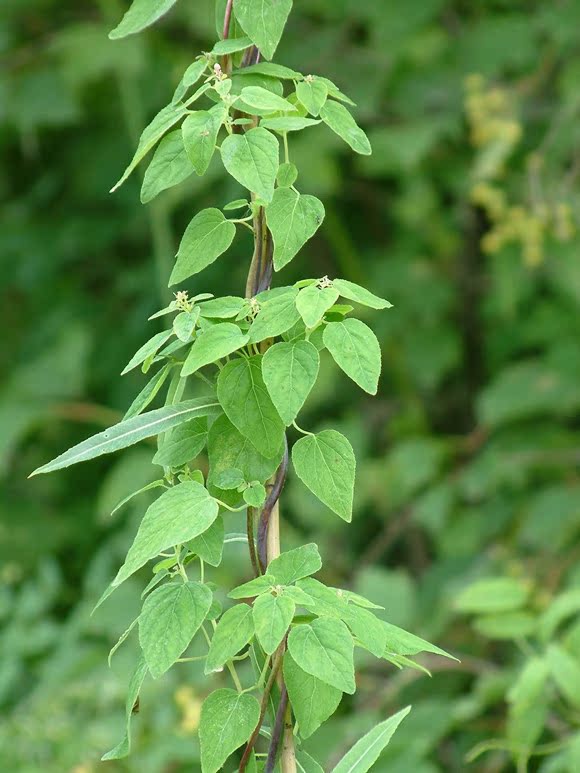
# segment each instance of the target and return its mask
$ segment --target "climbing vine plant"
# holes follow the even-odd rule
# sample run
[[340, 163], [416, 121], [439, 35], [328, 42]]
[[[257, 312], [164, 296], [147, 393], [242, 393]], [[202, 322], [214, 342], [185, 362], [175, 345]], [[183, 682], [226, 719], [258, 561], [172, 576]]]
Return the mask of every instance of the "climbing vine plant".
[[[197, 57], [185, 72], [171, 100], [143, 131], [135, 155], [113, 191], [117, 189], [150, 151], [156, 148], [143, 180], [141, 198], [144, 204], [191, 174], [204, 175], [216, 153], [245, 196], [195, 214], [181, 240], [169, 284], [176, 289], [173, 301], [150, 319], [169, 319], [166, 329], [152, 336], [134, 355], [122, 373], [138, 368], [152, 375], [120, 423], [66, 451], [33, 474], [50, 472], [157, 437], [157, 450], [152, 461], [163, 474], [145, 489], [160, 488], [161, 494], [146, 511], [125, 560], [97, 606], [134, 573], [155, 560], [140, 613], [114, 647], [111, 655], [137, 627], [141, 654], [128, 686], [125, 736], [103, 759], [117, 759], [130, 754], [130, 722], [145, 677], [159, 678], [176, 663], [203, 659], [206, 675], [227, 671], [233, 685], [211, 691], [202, 706], [199, 733], [202, 773], [218, 772], [235, 752], [239, 770], [323, 770], [300, 746], [339, 706], [343, 693], [355, 693], [354, 648], [359, 647], [400, 667], [418, 667], [411, 658], [424, 650], [446, 656], [444, 651], [377, 617], [372, 602], [350, 591], [329, 587], [314, 577], [323, 565], [315, 543], [281, 552], [278, 502], [290, 466], [287, 433], [294, 439], [290, 457], [295, 475], [338, 517], [351, 521], [356, 459], [347, 437], [330, 428], [315, 434], [299, 427], [295, 420], [317, 380], [321, 356], [331, 356], [342, 371], [369, 394], [376, 394], [381, 367], [380, 345], [370, 327], [352, 315], [358, 305], [382, 311], [392, 305], [361, 286], [340, 278], [306, 278], [291, 286], [271, 286], [274, 273], [282, 270], [324, 223], [323, 202], [299, 190], [299, 173], [291, 158], [292, 135], [323, 122], [358, 154], [371, 154], [370, 142], [351, 114], [354, 103], [330, 80], [271, 62], [291, 10], [292, 0], [217, 0], [217, 15], [223, 35], [210, 52]], [[240, 228], [251, 230], [254, 243], [245, 292], [239, 296], [190, 295], [181, 284], [228, 252]], [[337, 773], [370, 769], [409, 710], [408, 706], [375, 727], [355, 744], [334, 768]], [[223, 610], [209, 575], [221, 563], [224, 544], [233, 541], [247, 542], [249, 581], [227, 592], [228, 607]], [[114, 39], [141, 32], [170, 10], [177, 0], [135, 0], [110, 37]], [[231, 533], [231, 512], [246, 512], [246, 534]], [[252, 663], [254, 677], [245, 685], [236, 667], [241, 659]], [[194, 639], [204, 642], [205, 654], [187, 656]], [[166, 394], [164, 408], [146, 410], [163, 389]], [[208, 462], [207, 478], [196, 461], [204, 449]]]

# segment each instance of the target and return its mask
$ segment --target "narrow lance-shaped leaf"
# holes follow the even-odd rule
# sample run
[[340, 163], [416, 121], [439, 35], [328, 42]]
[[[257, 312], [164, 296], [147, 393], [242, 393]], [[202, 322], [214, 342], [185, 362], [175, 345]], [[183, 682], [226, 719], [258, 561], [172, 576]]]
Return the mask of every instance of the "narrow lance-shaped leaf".
[[118, 181], [111, 189], [111, 193], [118, 189], [126, 180], [139, 163], [169, 129], [177, 123], [186, 115], [188, 107], [210, 88], [210, 84], [206, 83], [199, 87], [196, 92], [183, 103], [170, 104], [161, 109], [142, 132], [137, 148], [131, 161]]
[[154, 399], [164, 384], [171, 371], [172, 365], [168, 363], [154, 375], [136, 397], [122, 419], [127, 420], [142, 413]]
[[177, 252], [177, 261], [170, 278], [170, 286], [182, 281], [190, 276], [199, 272], [212, 263], [230, 247], [236, 232], [235, 224], [227, 220], [221, 211], [216, 208], [208, 208], [198, 213], [187, 226]]
[[357, 153], [364, 155], [370, 155], [372, 151], [369, 141], [365, 133], [357, 124], [353, 117], [344, 105], [333, 101], [327, 101], [321, 109], [320, 114], [323, 121]]
[[172, 329], [156, 334], [140, 347], [123, 370], [121, 375], [124, 375], [142, 363], [156, 353], [171, 336], [173, 333]]
[[161, 109], [155, 116], [141, 134], [139, 142], [133, 158], [121, 177], [111, 190], [112, 193], [119, 188], [125, 181], [138, 164], [168, 130], [184, 117], [187, 111], [186, 106], [181, 104], [170, 104]]
[[206, 416], [219, 412], [219, 403], [213, 398], [196, 398], [159, 409], [128, 419], [78, 444], [48, 463], [35, 470], [32, 475], [46, 473], [97, 457], [104, 454], [111, 453], [132, 445], [142, 440], [164, 432], [195, 417]]
[[173, 103], [180, 101], [186, 93], [188, 89], [196, 83], [201, 77], [208, 65], [207, 57], [203, 56], [194, 61], [186, 70], [183, 75], [181, 80], [175, 90], [172, 100]]
[[144, 657], [141, 656], [133, 673], [130, 680], [126, 701], [125, 709], [126, 717], [126, 729], [125, 734], [120, 743], [101, 758], [103, 761], [126, 758], [129, 754], [131, 749], [131, 719], [143, 682], [148, 671]]
[[109, 39], [116, 39], [125, 37], [129, 35], [137, 33], [149, 26], [153, 24], [161, 17], [170, 10], [177, 0], [134, 0], [127, 12], [126, 12], [118, 26], [113, 29], [109, 34]]
[[376, 726], [357, 742], [333, 769], [332, 773], [367, 773], [378, 759], [381, 752], [385, 749], [402, 720], [409, 714], [411, 707], [409, 706]]
[[352, 518], [352, 508], [356, 462], [353, 450], [348, 440], [338, 432], [333, 430], [325, 430], [315, 435], [309, 435], [296, 442], [292, 450], [292, 460], [297, 475], [316, 496], [343, 519], [349, 522]]
[[266, 59], [272, 59], [282, 35], [287, 19], [292, 8], [292, 0], [234, 0], [234, 11], [239, 24], [260, 50]]

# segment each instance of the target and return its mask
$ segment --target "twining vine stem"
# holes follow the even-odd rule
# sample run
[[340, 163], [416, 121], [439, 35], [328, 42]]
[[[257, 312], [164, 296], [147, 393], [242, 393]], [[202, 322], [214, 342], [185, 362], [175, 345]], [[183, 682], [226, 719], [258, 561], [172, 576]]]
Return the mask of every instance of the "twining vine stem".
[[[284, 436], [284, 453], [282, 461], [270, 485], [270, 491], [260, 513], [257, 540], [257, 552], [254, 537], [254, 508], [247, 508], [247, 533], [250, 559], [256, 576], [265, 571], [268, 563], [280, 554], [279, 500], [286, 478], [288, 463], [288, 448], [286, 436]], [[296, 767], [291, 717], [286, 731], [288, 696], [279, 667], [286, 647], [285, 640], [280, 647], [278, 660], [272, 662], [272, 670], [264, 694], [259, 721], [246, 747], [239, 770], [244, 771], [256, 741], [265, 716], [268, 700], [274, 682], [276, 678], [282, 693], [276, 716], [276, 721], [269, 750], [266, 771], [272, 770], [278, 757], [283, 738], [282, 773], [295, 773]], [[254, 249], [246, 283], [246, 297], [250, 298], [270, 288], [273, 271], [273, 240], [267, 226], [263, 207], [259, 207], [253, 216]], [[260, 62], [260, 51], [254, 46], [246, 50], [241, 64], [242, 68]], [[225, 11], [223, 36], [226, 40], [230, 34], [233, 0], [228, 0]], [[226, 72], [230, 66], [229, 56], [223, 58], [223, 68]], [[266, 342], [260, 347], [262, 355], [269, 347], [270, 342]], [[233, 126], [233, 132], [243, 131], [242, 126]]]

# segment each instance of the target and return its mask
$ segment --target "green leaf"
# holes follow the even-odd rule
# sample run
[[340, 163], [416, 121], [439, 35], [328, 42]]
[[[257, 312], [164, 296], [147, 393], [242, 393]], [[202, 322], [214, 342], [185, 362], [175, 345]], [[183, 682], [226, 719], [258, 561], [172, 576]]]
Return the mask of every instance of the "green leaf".
[[297, 179], [298, 173], [297, 167], [291, 163], [285, 163], [280, 165], [277, 175], [277, 184], [281, 187], [289, 187], [293, 185]]
[[569, 617], [576, 614], [580, 611], [580, 588], [573, 587], [552, 599], [549, 605], [542, 614], [539, 623], [539, 632], [543, 641], [549, 641], [553, 636], [558, 627]]
[[188, 543], [189, 549], [204, 561], [215, 567], [219, 566], [221, 562], [224, 542], [224, 527], [223, 518], [218, 517], [208, 529]]
[[347, 626], [341, 620], [326, 618], [318, 618], [307, 624], [302, 624], [293, 628], [288, 637], [288, 649], [295, 662], [307, 673], [340, 690], [349, 694], [354, 694], [356, 687], [354, 676], [353, 653], [353, 641]]
[[287, 632], [295, 613], [295, 604], [290, 598], [284, 595], [273, 595], [269, 592], [261, 595], [253, 603], [253, 617], [257, 637], [266, 654], [271, 655], [277, 648]]
[[300, 588], [294, 585], [290, 586], [283, 587], [283, 594], [286, 595], [293, 600], [296, 605], [302, 606], [306, 605], [312, 601], [310, 597]]
[[245, 480], [258, 480], [264, 484], [275, 472], [283, 455], [283, 442], [273, 458], [267, 458], [258, 452], [248, 438], [244, 437], [234, 426], [227, 417], [222, 415], [211, 426], [208, 438], [208, 450], [210, 466], [210, 471], [208, 482], [213, 485], [217, 485], [215, 481], [220, 472], [229, 468], [236, 468], [241, 471]]
[[367, 289], [347, 280], [341, 279], [335, 279], [332, 284], [339, 292], [342, 297], [368, 307], [375, 309], [379, 309], [392, 308], [392, 304], [367, 290]]
[[109, 39], [118, 39], [141, 31], [154, 23], [171, 9], [177, 0], [134, 0], [128, 11], [124, 15], [121, 21], [109, 34]]
[[333, 773], [365, 773], [370, 770], [390, 741], [393, 735], [404, 718], [409, 714], [412, 707], [408, 706], [383, 722], [377, 725], [357, 742], [333, 769]]
[[123, 418], [124, 421], [140, 414], [154, 399], [165, 382], [172, 369], [172, 364], [166, 364], [153, 376], [135, 398], [128, 409]]
[[128, 552], [125, 562], [113, 581], [113, 585], [119, 585], [148, 561], [156, 556], [162, 551], [179, 544], [189, 541], [205, 531], [215, 520], [218, 514], [218, 505], [202, 485], [194, 481], [185, 481], [164, 492], [147, 510], [140, 525], [135, 539]]
[[281, 133], [292, 131], [300, 131], [306, 128], [318, 125], [321, 121], [304, 117], [296, 116], [287, 116], [283, 117], [277, 117], [265, 118], [261, 120], [260, 125], [264, 128]]
[[299, 100], [312, 116], [318, 116], [328, 97], [328, 86], [321, 80], [313, 76], [307, 76], [305, 79], [296, 84], [296, 94]]
[[343, 621], [347, 623], [352, 632], [356, 637], [361, 646], [362, 646], [378, 658], [382, 658], [384, 655], [387, 637], [383, 622], [367, 609], [361, 608], [353, 604], [346, 604], [343, 611], [340, 616]]
[[134, 498], [140, 494], [152, 489], [160, 487], [167, 488], [164, 479], [160, 479], [152, 482], [144, 486], [138, 490], [133, 492], [124, 498], [120, 501], [118, 503], [111, 512], [111, 516], [113, 515], [126, 504]]
[[[239, 98], [244, 104], [242, 108], [237, 101], [235, 107], [249, 113], [257, 115], [266, 115], [270, 113], [279, 111], [286, 112], [296, 112], [296, 107], [285, 99], [259, 86], [247, 86], [242, 89]], [[245, 107], [251, 108], [247, 111]]]
[[263, 484], [257, 481], [253, 481], [243, 492], [243, 499], [250, 507], [259, 508], [264, 504], [267, 494], [266, 490]]
[[338, 290], [332, 286], [325, 286], [321, 287], [317, 284], [302, 288], [299, 292], [296, 302], [296, 306], [307, 328], [313, 328], [320, 322], [324, 315], [335, 303], [339, 295]]
[[295, 300], [298, 294], [297, 288], [292, 287], [288, 288], [276, 288], [282, 291], [267, 297], [267, 299], [261, 302], [260, 309], [249, 330], [249, 341], [254, 344], [271, 337], [280, 335], [292, 327], [299, 318], [299, 313], [295, 305]]
[[233, 599], [251, 598], [270, 591], [275, 584], [275, 579], [269, 572], [250, 581], [238, 586], [228, 593], [228, 596]]
[[141, 189], [140, 199], [143, 204], [147, 203], [156, 197], [161, 192], [180, 183], [192, 174], [194, 170], [192, 165], [187, 156], [180, 130], [175, 130], [163, 137], [145, 173]]
[[330, 588], [311, 578], [300, 581], [299, 587], [309, 598], [304, 599], [303, 605], [315, 614], [323, 616], [335, 617], [346, 623], [357, 638], [359, 644], [379, 658], [384, 657], [387, 635], [383, 622], [366, 609], [361, 608], [348, 602], [348, 593], [340, 589]]
[[212, 594], [208, 587], [198, 582], [174, 582], [163, 585], [152, 592], [145, 600], [139, 620], [139, 640], [149, 669], [153, 677], [157, 678], [167, 671], [184, 652], [205, 619], [212, 602]]
[[333, 98], [346, 103], [352, 106], [356, 106], [356, 103], [351, 100], [351, 99], [338, 89], [338, 87], [329, 79], [325, 77], [320, 76], [316, 76], [316, 78], [324, 83], [327, 87], [329, 96]]
[[237, 199], [225, 205], [222, 209], [225, 211], [230, 211], [249, 208], [249, 204], [247, 199], [241, 198], [243, 199]]
[[324, 771], [320, 764], [304, 750], [299, 749], [296, 753], [296, 759], [297, 771], [300, 773], [324, 773]]
[[125, 705], [126, 725], [125, 735], [118, 745], [102, 756], [101, 761], [113, 760], [125, 758], [130, 754], [131, 746], [131, 719], [133, 714], [133, 710], [138, 699], [143, 682], [148, 671], [147, 665], [142, 654], [130, 679]]
[[254, 626], [251, 607], [243, 602], [229, 609], [223, 614], [218, 623], [214, 633], [206, 660], [205, 670], [206, 674], [221, 670], [225, 663], [237, 654], [250, 641], [254, 634]]
[[156, 334], [140, 347], [123, 370], [121, 375], [124, 375], [142, 363], [148, 358], [155, 354], [172, 335], [174, 331], [168, 330]]
[[284, 80], [300, 80], [303, 78], [302, 74], [285, 66], [276, 63], [266, 62], [260, 62], [260, 63], [238, 70], [233, 73], [234, 76], [238, 74], [249, 75], [257, 74]]
[[[445, 657], [450, 659], [457, 660], [456, 658], [445, 651], [425, 640], [405, 630], [387, 622], [383, 621], [382, 624], [386, 632], [386, 643], [385, 654], [393, 654], [405, 656], [412, 656], [423, 652], [427, 652]], [[307, 588], [304, 589], [309, 592]]]
[[119, 648], [129, 636], [139, 621], [139, 618], [135, 618], [128, 628], [127, 628], [119, 638], [115, 645], [110, 649], [108, 657], [108, 664], [111, 668], [111, 662], [114, 655]]
[[229, 468], [217, 474], [214, 478], [215, 485], [224, 490], [230, 490], [239, 488], [245, 481], [242, 472], [236, 468]]
[[236, 229], [235, 224], [227, 220], [221, 211], [215, 208], [208, 208], [198, 213], [192, 220], [187, 227], [180, 243], [177, 255], [177, 261], [170, 278], [170, 286], [182, 281], [190, 276], [199, 272], [212, 263], [229, 248], [235, 235]]
[[166, 467], [178, 467], [187, 463], [198, 456], [205, 446], [208, 432], [207, 420], [204, 416], [190, 420], [174, 429], [164, 437], [157, 452], [153, 458], [152, 463]]
[[364, 155], [370, 155], [372, 151], [369, 141], [365, 133], [358, 125], [345, 106], [337, 102], [331, 101], [327, 101], [321, 109], [320, 114], [323, 121], [342, 139], [357, 153]]
[[511, 611], [521, 608], [526, 602], [530, 592], [530, 588], [520, 581], [515, 579], [498, 577], [480, 580], [470, 585], [460, 592], [455, 601], [455, 608], [460, 611], [471, 613], [487, 613]]
[[272, 199], [279, 161], [279, 144], [275, 136], [264, 128], [258, 127], [250, 130], [243, 134], [231, 134], [222, 142], [221, 149], [222, 160], [227, 172], [242, 185], [266, 202], [270, 202]]
[[283, 585], [289, 585], [300, 579], [313, 574], [320, 570], [322, 563], [317, 545], [313, 543], [310, 543], [292, 550], [283, 553], [268, 564], [268, 574], [274, 577], [276, 584]]
[[208, 318], [228, 318], [237, 316], [245, 304], [245, 299], [233, 296], [225, 296], [200, 303], [201, 316]]
[[278, 454], [284, 436], [284, 425], [277, 412], [264, 384], [261, 371], [261, 355], [248, 358], [241, 358], [228, 362], [220, 372], [217, 383], [217, 392], [219, 401], [229, 419], [244, 436], [248, 438], [258, 451], [269, 459]]
[[248, 341], [248, 335], [243, 333], [237, 325], [227, 322], [214, 325], [199, 333], [191, 348], [183, 366], [181, 373], [182, 377], [189, 375], [209, 364], [217, 361], [233, 353], [244, 346]]
[[262, 365], [263, 379], [269, 394], [280, 416], [286, 425], [292, 424], [298, 414], [316, 381], [319, 368], [319, 355], [317, 349], [310, 342], [302, 340], [294, 343], [280, 342], [271, 347], [264, 355]]
[[309, 435], [296, 442], [292, 450], [292, 460], [297, 475], [310, 490], [327, 506], [346, 521], [350, 522], [352, 518], [352, 508], [356, 462], [353, 450], [348, 440], [339, 432], [332, 430], [325, 430], [315, 435]]
[[183, 118], [187, 111], [187, 107], [183, 104], [170, 104], [161, 109], [143, 131], [133, 158], [121, 177], [111, 190], [111, 194], [122, 185], [139, 163], [161, 138], [167, 131]]
[[222, 56], [244, 50], [252, 45], [252, 40], [246, 36], [245, 37], [235, 38], [230, 38], [218, 41], [210, 52], [216, 56]]
[[196, 59], [185, 71], [179, 83], [176, 88], [171, 102], [174, 103], [181, 101], [187, 90], [199, 80], [208, 66], [208, 62], [207, 57], [203, 56]]
[[267, 225], [272, 234], [274, 245], [274, 254], [273, 258], [275, 270], [279, 271], [292, 260], [302, 247], [316, 232], [320, 226], [325, 216], [324, 206], [316, 197], [309, 195], [303, 195], [289, 188], [280, 187], [276, 189], [271, 203], [266, 210]]
[[572, 655], [559, 645], [555, 644], [550, 644], [547, 649], [546, 654], [547, 661], [552, 677], [560, 692], [572, 706], [579, 710], [580, 707], [580, 663], [578, 659]]
[[379, 342], [371, 329], [361, 321], [357, 319], [348, 318], [340, 322], [331, 322], [324, 328], [323, 342], [340, 368], [365, 391], [373, 395], [377, 392], [381, 366], [381, 354]]
[[176, 316], [173, 322], [173, 330], [178, 339], [183, 342], [186, 343], [190, 341], [197, 322], [200, 315], [199, 307], [195, 306], [191, 311], [182, 311]]
[[128, 447], [144, 439], [160, 434], [193, 418], [215, 414], [219, 409], [219, 403], [213, 398], [198, 398], [167, 406], [123, 421], [73, 447], [51, 461], [35, 470], [31, 475], [46, 473], [59, 469]]
[[197, 174], [201, 176], [206, 172], [213, 156], [219, 131], [227, 114], [225, 107], [221, 103], [208, 110], [203, 110], [190, 113], [184, 121], [181, 128], [183, 142], [187, 155]]
[[282, 35], [288, 16], [292, 8], [292, 0], [234, 0], [234, 9], [237, 20], [243, 29], [258, 48], [266, 59], [272, 59]]
[[283, 665], [284, 681], [287, 688], [289, 699], [299, 727], [300, 738], [305, 739], [311, 736], [336, 710], [342, 698], [342, 691], [324, 682], [300, 668], [290, 654], [285, 652]]
[[247, 693], [240, 694], [228, 689], [219, 689], [210, 694], [204, 702], [201, 711], [199, 734], [201, 750], [201, 764], [203, 773], [217, 773], [231, 754], [248, 740], [258, 722], [260, 714], [260, 706], [257, 699]]
[[504, 639], [521, 640], [534, 634], [537, 627], [537, 620], [535, 616], [527, 612], [517, 611], [485, 615], [477, 618], [473, 624], [475, 630], [484, 636], [495, 639]]

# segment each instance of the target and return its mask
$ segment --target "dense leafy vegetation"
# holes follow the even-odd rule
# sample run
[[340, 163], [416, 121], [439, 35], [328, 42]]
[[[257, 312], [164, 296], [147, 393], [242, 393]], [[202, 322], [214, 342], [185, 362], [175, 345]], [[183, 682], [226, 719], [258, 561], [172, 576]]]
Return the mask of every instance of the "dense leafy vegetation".
[[[264, 358], [263, 381], [283, 424], [300, 418], [320, 439], [291, 437], [301, 452], [284, 493], [285, 549], [316, 541], [325, 560], [319, 578], [329, 585], [351, 588], [385, 607], [382, 631], [394, 624], [429, 638], [461, 658], [460, 664], [427, 654], [416, 658], [434, 674], [382, 665], [357, 649], [358, 688], [330, 721], [339, 691], [352, 692], [351, 672], [329, 673], [319, 714], [299, 716], [307, 751], [328, 769], [369, 729], [411, 702], [414, 707], [373, 769], [424, 771], [478, 769], [578, 770], [579, 580], [575, 565], [579, 502], [577, 476], [578, 269], [576, 259], [577, 5], [427, 2], [401, 10], [392, 3], [298, 2], [275, 59], [301, 73], [323, 73], [358, 102], [356, 118], [367, 130], [375, 153], [355, 158], [327, 126], [315, 124], [291, 139], [307, 245], [286, 239], [284, 208], [295, 204], [291, 168], [273, 193], [271, 173], [251, 181], [269, 203], [275, 262], [289, 288], [300, 276], [343, 276], [343, 286], [318, 284], [316, 310], [304, 286], [286, 309], [312, 325], [335, 303], [350, 304], [353, 282], [396, 304], [391, 312], [370, 315], [351, 330], [339, 319], [326, 326], [323, 356], [317, 385], [304, 405], [277, 403], [281, 364], [291, 355], [313, 369], [313, 351], [294, 341], [276, 344]], [[1, 235], [5, 282], [4, 327], [16, 330], [3, 347], [8, 375], [2, 392], [3, 554], [1, 696], [6, 716], [0, 734], [8, 770], [92, 770], [120, 732], [129, 673], [138, 661], [135, 628], [106, 669], [106, 653], [140, 611], [144, 574], [129, 577], [90, 618], [90, 611], [124, 559], [145, 510], [159, 502], [159, 472], [173, 453], [181, 465], [208, 442], [199, 420], [150, 466], [156, 447], [148, 444], [25, 484], [27, 473], [61, 451], [123, 418], [157, 410], [172, 377], [168, 368], [138, 376], [170, 338], [182, 340], [203, 317], [184, 307], [171, 328], [165, 316], [149, 322], [155, 341], [122, 381], [114, 376], [144, 340], [142, 320], [172, 300], [165, 286], [177, 251], [179, 271], [189, 271], [200, 252], [179, 241], [194, 212], [208, 211], [226, 249], [240, 211], [213, 209], [244, 194], [238, 184], [225, 177], [218, 159], [187, 147], [197, 128], [188, 116], [182, 136], [193, 171], [186, 177], [174, 129], [153, 156], [179, 186], [163, 192], [153, 163], [140, 188], [145, 211], [136, 208], [140, 185], [131, 178], [113, 197], [104, 198], [141, 131], [176, 88], [175, 105], [193, 91], [192, 51], [211, 48], [216, 36], [209, 2], [174, 8], [161, 27], [113, 44], [106, 36], [127, 8], [105, 1], [91, 9], [47, 2], [7, 5], [3, 38], [2, 192], [6, 194]], [[199, 763], [198, 731], [201, 703], [211, 688], [202, 663], [190, 662], [148, 681], [139, 662], [126, 699], [129, 719], [142, 681], [141, 714], [132, 724], [134, 756], [108, 765], [119, 770], [185, 769]], [[191, 280], [191, 296], [210, 289], [223, 300], [198, 299], [205, 318], [229, 326], [211, 343], [227, 356], [245, 276], [251, 236], [238, 224], [235, 260], [205, 254], [203, 281]], [[311, 496], [312, 461], [339, 430], [355, 447], [358, 467], [352, 526], [329, 514], [345, 502]], [[361, 398], [349, 377], [370, 394], [378, 388], [371, 366], [358, 371], [340, 362], [345, 336], [365, 336], [369, 321], [381, 342], [383, 369], [376, 398]], [[222, 560], [211, 579], [228, 588], [248, 580], [247, 552], [232, 514]], [[227, 479], [227, 464], [219, 481], [252, 503], [273, 469], [241, 469], [242, 480]], [[316, 121], [340, 128], [341, 107], [324, 110], [322, 90], [303, 84], [299, 98]], [[408, 636], [392, 654], [395, 667], [429, 645]], [[295, 674], [290, 659], [283, 669], [290, 695], [319, 688]], [[203, 590], [180, 589], [179, 610], [204, 607]], [[319, 642], [344, 630], [340, 619], [312, 623]], [[302, 577], [282, 584], [313, 598], [318, 581]], [[289, 651], [304, 654], [305, 623], [293, 631]], [[193, 346], [188, 356], [190, 373], [212, 361]], [[235, 162], [248, 151], [240, 145], [222, 159], [237, 180]], [[225, 674], [212, 706], [233, 697]], [[250, 92], [248, 106], [255, 114], [272, 109]], [[220, 534], [202, 547], [212, 567]], [[151, 485], [108, 519], [120, 499]], [[366, 152], [363, 135], [350, 133], [352, 150]], [[275, 642], [258, 625], [257, 637], [267, 652]], [[214, 441], [228, 447], [227, 426]], [[394, 728], [380, 724], [375, 731], [387, 738]], [[153, 639], [139, 634], [146, 654]], [[161, 674], [170, 654], [155, 662]], [[210, 132], [218, 110], [206, 116]], [[278, 601], [283, 620], [289, 603]]]

